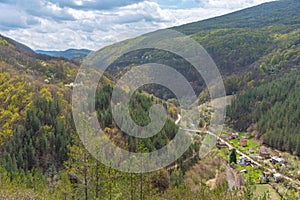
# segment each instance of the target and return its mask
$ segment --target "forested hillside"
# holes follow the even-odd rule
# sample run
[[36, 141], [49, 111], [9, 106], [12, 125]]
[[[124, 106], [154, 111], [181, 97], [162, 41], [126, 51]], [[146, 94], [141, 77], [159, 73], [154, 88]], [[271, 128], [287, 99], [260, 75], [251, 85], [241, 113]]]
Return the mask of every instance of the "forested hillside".
[[300, 95], [299, 91], [300, 87], [299, 83], [300, 71], [297, 70], [273, 81], [262, 85], [237, 96], [228, 110], [228, 116], [235, 129], [246, 131], [251, 126], [258, 131], [257, 136], [263, 140], [263, 142], [277, 149], [290, 152], [300, 156], [300, 137], [299, 133], [300, 111]]
[[[104, 165], [92, 157], [82, 144], [76, 132], [73, 120], [71, 106], [71, 98], [73, 83], [80, 65], [76, 62], [34, 53], [31, 49], [8, 38], [0, 36], [0, 199], [201, 199], [253, 199], [253, 184], [250, 180], [243, 183], [242, 189], [228, 192], [227, 180], [221, 178], [215, 181], [215, 188], [208, 187], [203, 179], [194, 184], [200, 185], [197, 191], [192, 191], [185, 182], [185, 174], [195, 162], [199, 161], [197, 155], [200, 142], [196, 140], [184, 155], [172, 165], [158, 171], [145, 174], [130, 174], [117, 171]], [[288, 0], [268, 3], [221, 17], [173, 28], [188, 34], [202, 45], [214, 59], [224, 79], [227, 94], [236, 94], [232, 106], [228, 108], [228, 124], [237, 130], [254, 132], [258, 138], [268, 145], [300, 156], [299, 128], [300, 114], [299, 102], [300, 96], [299, 90], [300, 40], [300, 0]], [[129, 136], [121, 131], [113, 119], [110, 105], [111, 95], [115, 82], [127, 71], [137, 65], [154, 62], [172, 66], [187, 78], [202, 102], [208, 99], [208, 92], [202, 78], [190, 64], [182, 58], [169, 52], [165, 52], [152, 49], [146, 49], [125, 54], [109, 67], [96, 92], [95, 105], [99, 122], [109, 139], [121, 148], [133, 152], [150, 152], [161, 148], [171, 141], [179, 127], [173, 122], [177, 119], [179, 111], [176, 100], [169, 100], [175, 96], [168, 89], [154, 85], [148, 85], [135, 92], [131, 99], [129, 108], [131, 117], [138, 125], [145, 126], [150, 122], [149, 109], [153, 104], [159, 103], [163, 105], [168, 114], [165, 126], [157, 135], [146, 139], [139, 139]], [[225, 168], [215, 154], [210, 161], [216, 164], [224, 174]], [[219, 172], [215, 169], [206, 176], [213, 179]], [[125, 123], [128, 129], [133, 128]], [[120, 109], [120, 113], [125, 111]]]
[[280, 24], [285, 25], [289, 25], [298, 24], [300, 15], [298, 11], [300, 9], [299, 0], [282, 0], [278, 1], [270, 2], [239, 11], [222, 16], [209, 19], [197, 22], [195, 22], [175, 27], [172, 28], [188, 35], [193, 34], [201, 31], [217, 29], [234, 28], [240, 28], [253, 29], [276, 25]]
[[1, 116], [0, 131], [1, 165], [11, 173], [16, 173], [20, 171], [29, 172], [36, 169], [46, 172], [51, 168], [58, 169], [62, 167], [63, 163], [68, 157], [68, 147], [71, 143], [71, 135], [75, 133], [72, 116], [70, 115], [71, 89], [63, 85], [68, 84], [75, 78], [78, 66], [73, 63], [48, 57], [39, 56], [27, 47], [4, 37], [0, 37], [0, 55], [1, 59], [0, 70], [1, 103], [0, 110]]
[[[0, 143], [3, 144], [7, 138], [11, 136], [13, 131], [18, 125], [23, 124], [27, 110], [33, 106], [33, 101], [42, 93], [48, 93], [53, 94], [55, 98], [59, 98], [70, 103], [70, 97], [71, 91], [69, 88], [63, 87], [63, 85], [71, 82], [75, 77], [78, 67], [73, 63], [48, 58], [44, 59], [35, 54], [30, 51], [21, 49], [0, 36], [0, 56], [1, 60], [0, 67], [0, 83], [1, 81], [0, 89], [1, 106], [0, 109], [1, 113], [0, 118], [1, 118]], [[64, 104], [63, 110], [68, 109]]]
[[[189, 24], [173, 28], [173, 29], [189, 35], [203, 46], [214, 60], [222, 75], [224, 80], [227, 94], [231, 95], [233, 93], [260, 85], [264, 81], [268, 81], [289, 71], [299, 62], [297, 54], [299, 53], [300, 29], [300, 15], [298, 11], [300, 7], [300, 2], [297, 0], [286, 0], [268, 3], [258, 6], [219, 17]], [[164, 64], [173, 67], [186, 77], [191, 84], [198, 95], [203, 91], [206, 87], [201, 76], [194, 70], [192, 66], [183, 59], [173, 53], [157, 50], [149, 49], [145, 49], [129, 53], [118, 59], [109, 69], [114, 76], [118, 76], [128, 70], [133, 66], [151, 62]], [[168, 98], [175, 97], [166, 90], [156, 86], [155, 89], [147, 87], [147, 91], [156, 95], [162, 98]]]
[[[164, 170], [142, 175], [138, 175], [119, 172], [103, 165], [92, 157], [83, 146], [76, 132], [71, 111], [71, 94], [72, 90], [70, 86], [75, 77], [79, 66], [75, 63], [50, 57], [42, 57], [16, 45], [1, 37], [0, 50], [1, 63], [0, 68], [0, 98], [2, 103], [0, 107], [1, 118], [0, 127], [0, 199], [73, 199], [96, 199], [100, 197], [104, 199], [129, 198], [149, 198], [151, 194], [157, 194], [157, 191], [166, 191], [169, 187], [169, 173]], [[123, 148], [133, 152], [146, 152], [161, 148], [173, 138], [178, 128], [173, 121], [177, 118], [177, 109], [175, 105], [161, 100], [140, 90], [135, 93], [131, 100], [130, 109], [131, 115], [136, 123], [142, 125], [147, 125], [150, 121], [148, 114], [149, 108], [155, 103], [159, 102], [165, 107], [169, 114], [166, 124], [160, 133], [152, 138], [140, 139], [128, 136], [119, 129], [112, 118], [110, 100], [114, 82], [103, 76], [96, 94], [96, 107], [100, 124], [109, 138], [116, 144]], [[193, 144], [181, 159], [177, 160], [181, 170], [185, 170], [182, 161], [187, 157], [191, 156], [198, 146]], [[172, 183], [182, 184], [182, 174], [178, 177], [174, 176]]]

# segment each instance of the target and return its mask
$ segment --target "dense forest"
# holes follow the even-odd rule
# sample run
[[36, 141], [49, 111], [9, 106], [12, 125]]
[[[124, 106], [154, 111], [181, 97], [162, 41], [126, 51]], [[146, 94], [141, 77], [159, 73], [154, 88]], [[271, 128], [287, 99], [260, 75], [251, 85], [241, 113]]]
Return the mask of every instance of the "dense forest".
[[299, 133], [300, 111], [299, 103], [300, 95], [299, 91], [300, 87], [299, 82], [300, 71], [297, 70], [269, 83], [264, 84], [258, 87], [245, 92], [237, 96], [234, 100], [232, 104], [228, 109], [229, 124], [233, 124], [234, 129], [245, 131], [250, 127], [254, 127], [258, 132], [257, 137], [262, 138], [263, 142], [273, 147], [282, 151], [287, 151], [296, 155], [300, 156], [300, 137]]
[[[1, 101], [1, 123], [0, 134], [1, 138], [0, 169], [1, 184], [0, 188], [0, 198], [9, 199], [21, 198], [56, 199], [125, 199], [150, 198], [150, 194], [155, 195], [166, 190], [173, 184], [175, 188], [183, 184], [183, 179], [185, 168], [182, 161], [196, 151], [198, 145], [193, 145], [177, 162], [179, 169], [172, 175], [164, 169], [151, 173], [138, 175], [119, 172], [104, 165], [92, 157], [88, 151], [84, 148], [76, 132], [71, 111], [71, 88], [66, 85], [75, 77], [78, 67], [75, 63], [48, 57], [45, 59], [19, 48], [1, 37], [1, 50], [8, 53], [3, 53], [0, 73]], [[161, 148], [173, 138], [178, 128], [173, 121], [177, 118], [177, 107], [139, 89], [133, 96], [130, 102], [130, 112], [133, 119], [138, 125], [147, 125], [150, 119], [148, 115], [149, 109], [154, 103], [161, 103], [168, 112], [168, 118], [165, 126], [159, 134], [149, 139], [138, 139], [131, 137], [119, 130], [112, 117], [110, 105], [110, 100], [113, 87], [113, 82], [104, 77], [102, 81], [104, 85], [99, 87], [96, 93], [96, 107], [100, 124], [113, 142], [123, 148], [133, 152], [146, 152]], [[9, 59], [10, 56], [17, 59]]]

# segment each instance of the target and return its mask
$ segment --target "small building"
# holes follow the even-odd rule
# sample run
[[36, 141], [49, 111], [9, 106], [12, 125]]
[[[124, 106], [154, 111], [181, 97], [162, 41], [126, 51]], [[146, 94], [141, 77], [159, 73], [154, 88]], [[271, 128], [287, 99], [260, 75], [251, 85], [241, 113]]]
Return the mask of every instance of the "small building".
[[275, 182], [277, 183], [281, 181], [282, 179], [282, 178], [281, 174], [275, 173], [273, 176]]
[[284, 164], [284, 160], [280, 157], [276, 156], [272, 156], [274, 157], [271, 157], [270, 162], [272, 162], [273, 164], [280, 163], [278, 164], [282, 165]]
[[265, 158], [270, 158], [271, 157], [270, 154], [270, 149], [267, 147], [263, 146], [261, 147], [260, 148], [259, 152], [259, 156], [262, 156], [260, 157], [267, 159]]
[[46, 84], [50, 84], [50, 83], [49, 79], [45, 79], [44, 81]]
[[73, 88], [74, 87], [74, 83], [73, 82], [69, 84], [65, 84], [65, 87], [68, 87]]
[[274, 157], [275, 156], [280, 157], [280, 153], [278, 151], [272, 150], [271, 153]]
[[262, 174], [259, 179], [260, 181], [261, 184], [264, 180], [267, 184], [268, 182], [269, 184], [270, 180], [271, 173], [269, 172], [264, 171], [263, 173], [262, 171]]
[[248, 142], [246, 138], [244, 137], [240, 139], [238, 145], [244, 147], [246, 147]]
[[228, 140], [229, 138], [230, 137], [226, 134], [221, 134], [219, 137], [224, 140]]
[[232, 133], [231, 136], [234, 140], [235, 139], [239, 138], [239, 133], [237, 131], [236, 133]]
[[253, 148], [250, 148], [249, 151], [250, 154], [254, 154], [255, 152]]
[[251, 165], [251, 160], [246, 157], [242, 156], [241, 158], [240, 156], [239, 165], [242, 166]]
[[264, 158], [258, 155], [254, 157], [257, 158], [255, 159], [261, 160]]
[[233, 140], [239, 138], [239, 133], [231, 133], [230, 137], [229, 135], [228, 138], [229, 140]]
[[226, 143], [221, 141], [218, 141], [217, 144], [217, 146], [219, 149], [226, 148], [228, 147]]
[[234, 138], [230, 135], [228, 138], [228, 140], [233, 140]]
[[70, 84], [66, 84], [63, 86], [67, 87], [74, 88], [74, 87], [83, 86], [83, 84], [81, 81], [79, 84], [75, 83], [75, 85], [72, 81]]

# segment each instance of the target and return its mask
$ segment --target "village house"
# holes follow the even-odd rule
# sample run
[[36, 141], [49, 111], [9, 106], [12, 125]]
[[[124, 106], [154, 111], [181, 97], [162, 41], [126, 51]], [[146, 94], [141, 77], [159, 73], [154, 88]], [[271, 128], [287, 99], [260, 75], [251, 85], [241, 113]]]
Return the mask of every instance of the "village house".
[[280, 157], [280, 153], [278, 151], [272, 150], [271, 153], [271, 155], [275, 156]]
[[235, 139], [235, 137], [234, 139], [232, 135], [230, 135], [229, 137], [228, 135], [228, 140], [232, 140]]
[[239, 133], [231, 133], [231, 135], [226, 137], [228, 138], [226, 139], [230, 140], [233, 140], [239, 138]]
[[251, 160], [246, 157], [242, 156], [241, 158], [240, 156], [239, 165], [242, 166], [251, 165]]
[[262, 146], [261, 148], [260, 146], [259, 155], [259, 156], [266, 159], [266, 158], [270, 158], [271, 157], [270, 154], [270, 149], [268, 147], [264, 146]]
[[248, 142], [246, 138], [244, 137], [242, 138], [241, 138], [238, 144], [239, 146], [246, 147]]
[[272, 162], [274, 164], [279, 163], [280, 165], [284, 165], [284, 161], [281, 157], [277, 156], [273, 156], [272, 158], [271, 156], [270, 162]]
[[219, 149], [226, 148], [228, 147], [226, 143], [219, 140], [217, 143], [217, 146]]
[[231, 133], [231, 135], [232, 139], [236, 139], [239, 138], [239, 133], [238, 132], [236, 133]]
[[277, 173], [276, 172], [273, 176], [275, 182], [277, 183], [281, 181], [282, 179], [282, 178], [281, 174]]
[[254, 154], [255, 152], [253, 148], [250, 148], [249, 151], [250, 154]]

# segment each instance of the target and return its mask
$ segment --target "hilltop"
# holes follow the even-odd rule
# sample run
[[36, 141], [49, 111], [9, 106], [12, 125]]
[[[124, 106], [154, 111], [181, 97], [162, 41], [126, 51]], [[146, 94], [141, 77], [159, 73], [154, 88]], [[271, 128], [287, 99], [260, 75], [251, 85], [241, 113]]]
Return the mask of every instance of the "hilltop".
[[206, 31], [216, 29], [224, 29], [239, 28], [254, 29], [276, 25], [282, 24], [283, 25], [290, 25], [299, 24], [299, 19], [300, 15], [298, 11], [300, 10], [299, 0], [281, 0], [277, 1], [269, 2], [232, 13], [217, 17], [197, 22], [195, 22], [170, 28], [176, 30], [189, 35], [194, 34], [201, 31]]
[[93, 51], [86, 49], [68, 49], [64, 51], [52, 51], [36, 50], [35, 52], [39, 54], [42, 54], [51, 56], [55, 57], [64, 58], [70, 60], [82, 58], [86, 57], [88, 55], [93, 52]]

